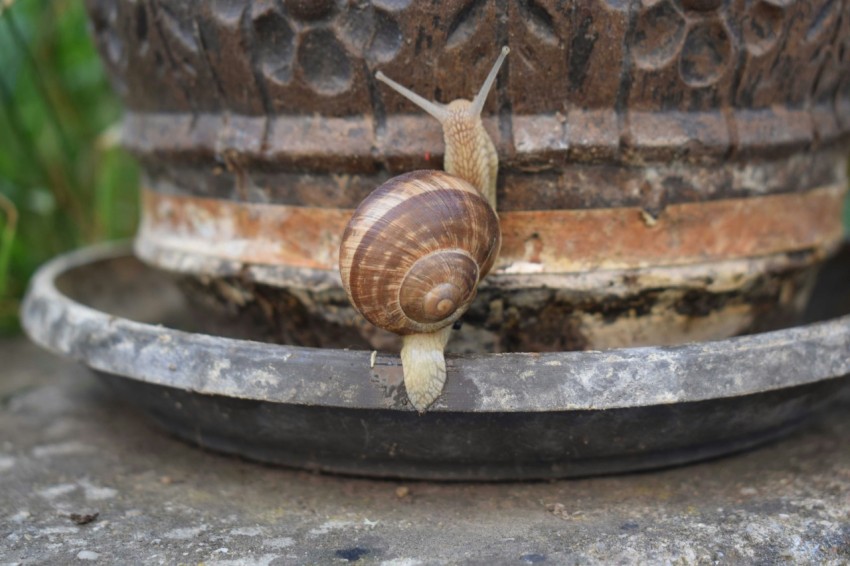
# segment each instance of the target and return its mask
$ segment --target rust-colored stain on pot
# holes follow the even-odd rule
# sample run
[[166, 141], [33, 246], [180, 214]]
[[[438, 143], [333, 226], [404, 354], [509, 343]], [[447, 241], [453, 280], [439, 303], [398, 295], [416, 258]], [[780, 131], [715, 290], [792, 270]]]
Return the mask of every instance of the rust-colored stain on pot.
[[508, 271], [574, 272], [590, 269], [613, 269], [697, 263], [760, 256], [796, 250], [829, 246], [840, 238], [842, 233], [841, 206], [844, 193], [842, 187], [827, 187], [803, 193], [670, 205], [655, 216], [640, 208], [623, 208], [580, 210], [520, 211], [502, 215], [503, 245], [501, 255], [501, 267]]
[[217, 257], [242, 262], [326, 269], [336, 265], [341, 234], [352, 212], [348, 210], [285, 206], [270, 206], [202, 198], [162, 195], [146, 189], [143, 193], [143, 216], [138, 238], [153, 244], [157, 249]]
[[[513, 211], [501, 213], [503, 244], [497, 270], [506, 273], [567, 273], [593, 269], [623, 269], [649, 266], [682, 265], [767, 255], [798, 250], [829, 248], [843, 236], [841, 215], [844, 187], [828, 186], [802, 193], [670, 205], [655, 215], [635, 207], [580, 210]], [[149, 249], [220, 258], [245, 263], [336, 270], [340, 237], [352, 210], [259, 204], [196, 197], [167, 195], [146, 189], [143, 193], [143, 219], [138, 237]]]

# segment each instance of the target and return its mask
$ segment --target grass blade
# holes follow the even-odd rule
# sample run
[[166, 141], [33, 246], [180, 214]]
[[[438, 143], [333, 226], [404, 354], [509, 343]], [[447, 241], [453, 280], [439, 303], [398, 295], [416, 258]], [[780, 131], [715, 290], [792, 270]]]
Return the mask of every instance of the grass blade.
[[68, 135], [64, 128], [54, 104], [44, 75], [16, 23], [11, 10], [6, 10], [0, 15], [5, 23], [13, 42], [30, 68], [32, 75], [33, 83], [43, 100], [46, 114], [56, 133], [66, 157], [71, 163], [74, 159], [74, 152]]
[[12, 202], [0, 192], [0, 209], [4, 214], [4, 221], [1, 225], [3, 230], [0, 230], [0, 299], [5, 299], [9, 285], [11, 252], [17, 229], [18, 219], [18, 211]]

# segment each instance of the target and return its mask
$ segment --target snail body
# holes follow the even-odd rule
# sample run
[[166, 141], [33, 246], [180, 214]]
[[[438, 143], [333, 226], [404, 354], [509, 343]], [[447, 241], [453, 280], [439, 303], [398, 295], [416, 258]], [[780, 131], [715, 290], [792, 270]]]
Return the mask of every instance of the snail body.
[[443, 128], [445, 144], [444, 171], [425, 170], [411, 172], [392, 178], [372, 192], [355, 211], [343, 235], [340, 251], [340, 272], [343, 285], [354, 307], [372, 324], [404, 336], [401, 354], [405, 384], [410, 401], [417, 410], [423, 411], [441, 394], [446, 376], [444, 351], [453, 324], [468, 308], [475, 296], [478, 283], [491, 269], [498, 255], [501, 239], [498, 217], [495, 210], [498, 157], [493, 143], [483, 126], [480, 116], [485, 101], [508, 50], [505, 46], [474, 101], [456, 100], [447, 105], [430, 102], [379, 73], [375, 76], [438, 119]]

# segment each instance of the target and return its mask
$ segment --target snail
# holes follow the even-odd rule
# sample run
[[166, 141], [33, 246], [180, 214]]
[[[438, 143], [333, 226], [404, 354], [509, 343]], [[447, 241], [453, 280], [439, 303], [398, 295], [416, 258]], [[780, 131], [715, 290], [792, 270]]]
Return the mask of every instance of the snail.
[[376, 78], [385, 83], [437, 119], [443, 128], [445, 146], [444, 171], [434, 170], [413, 171], [390, 179], [372, 192], [356, 209], [344, 232], [340, 249], [340, 273], [344, 288], [353, 306], [373, 325], [402, 335], [401, 359], [408, 398], [416, 410], [424, 412], [441, 394], [446, 376], [444, 352], [453, 324], [468, 308], [476, 294], [478, 283], [491, 269], [498, 255], [501, 241], [499, 222], [495, 209], [498, 157], [493, 143], [483, 126], [480, 116], [486, 99], [509, 49], [505, 46], [473, 101], [458, 99], [446, 105], [428, 101], [378, 72]]

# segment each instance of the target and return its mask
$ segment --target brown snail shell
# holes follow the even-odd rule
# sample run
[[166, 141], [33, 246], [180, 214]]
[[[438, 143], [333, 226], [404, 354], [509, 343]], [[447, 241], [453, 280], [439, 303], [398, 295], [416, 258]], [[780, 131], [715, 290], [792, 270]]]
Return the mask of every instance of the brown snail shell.
[[402, 335], [432, 332], [451, 324], [465, 312], [474, 298], [478, 282], [488, 273], [498, 255], [501, 239], [497, 215], [485, 198], [468, 182], [442, 171], [420, 170], [394, 177], [373, 191], [357, 208], [343, 235], [340, 254], [340, 269], [343, 285], [353, 305], [368, 320], [377, 326]]

